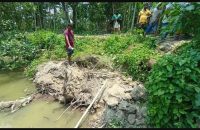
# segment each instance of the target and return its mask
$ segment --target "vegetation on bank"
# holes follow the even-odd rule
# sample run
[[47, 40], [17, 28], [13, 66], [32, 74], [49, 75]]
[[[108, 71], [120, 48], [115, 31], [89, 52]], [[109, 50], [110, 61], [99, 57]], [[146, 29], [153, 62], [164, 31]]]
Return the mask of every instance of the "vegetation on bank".
[[[134, 80], [139, 80], [144, 81], [148, 75], [149, 72], [146, 65], [147, 61], [152, 58], [157, 60], [161, 56], [151, 45], [154, 39], [150, 38], [144, 38], [134, 31], [134, 34], [116, 35], [111, 35], [104, 38], [82, 37], [77, 37], [75, 43], [75, 50], [74, 59], [79, 57], [83, 57], [89, 55], [97, 55], [101, 56], [105, 55], [113, 59], [114, 65], [117, 68], [121, 67], [123, 71], [127, 72], [128, 74], [132, 75]], [[64, 35], [60, 34], [56, 34], [52, 32], [48, 31], [41, 30], [33, 33], [27, 33], [14, 35], [14, 37], [6, 39], [7, 40], [2, 40], [0, 45], [1, 49], [2, 56], [0, 64], [2, 70], [14, 70], [22, 67], [26, 67], [25, 74], [30, 77], [33, 77], [36, 71], [36, 67], [41, 63], [50, 60], [58, 60], [66, 58]], [[5, 60], [6, 56], [10, 61]]]
[[[134, 32], [121, 35], [112, 35], [101, 38], [99, 37], [95, 38], [91, 37], [77, 37], [75, 42], [76, 44], [74, 59], [90, 55], [106, 56], [111, 58], [114, 64], [113, 64], [115, 68], [126, 72], [133, 77], [133, 80], [139, 80], [145, 82], [145, 87], [147, 88], [148, 96], [148, 122], [150, 126], [159, 127], [197, 127], [197, 123], [199, 119], [198, 115], [200, 114], [198, 110], [200, 106], [199, 104], [200, 84], [199, 80], [200, 72], [199, 66], [200, 64], [200, 52], [198, 39], [180, 46], [173, 54], [168, 54], [163, 56], [156, 51], [155, 46], [155, 39], [150, 37], [144, 38], [140, 36], [138, 30]], [[7, 36], [7, 39], [1, 40], [0, 49], [1, 56], [0, 61], [1, 70], [13, 70], [21, 68], [25, 68], [25, 74], [30, 77], [33, 77], [36, 72], [36, 69], [39, 64], [52, 60], [62, 60], [66, 58], [66, 52], [64, 47], [65, 43], [63, 34], [56, 34], [52, 32], [42, 30], [32, 33], [16, 33], [11, 37]], [[156, 59], [158, 62], [154, 65], [153, 69], [149, 71], [146, 64], [149, 59]]]

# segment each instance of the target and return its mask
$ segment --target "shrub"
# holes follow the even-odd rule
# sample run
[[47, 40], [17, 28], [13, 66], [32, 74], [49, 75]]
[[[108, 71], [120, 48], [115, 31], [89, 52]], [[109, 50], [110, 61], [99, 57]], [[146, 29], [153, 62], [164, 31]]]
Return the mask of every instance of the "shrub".
[[199, 116], [200, 114], [200, 79], [200, 53], [192, 49], [191, 49], [186, 52], [182, 52], [181, 54], [177, 55], [167, 55], [160, 59], [154, 67], [145, 85], [148, 91], [148, 117], [149, 117], [148, 121], [149, 125], [153, 127], [164, 128], [170, 128], [174, 127], [181, 128], [197, 127], [197, 124], [200, 118]]
[[[133, 78], [134, 79], [142, 81], [146, 81], [145, 80], [148, 75], [149, 71], [147, 65], [147, 61], [150, 59], [154, 59], [156, 60], [162, 56], [152, 48], [151, 43], [152, 42], [154, 41], [150, 38], [143, 39], [145, 38], [143, 38], [138, 35], [137, 32], [133, 32], [136, 34], [134, 35], [117, 36], [115, 35], [109, 38], [105, 41], [104, 50], [105, 48], [105, 53], [113, 57], [115, 65], [118, 69], [121, 66], [124, 71], [128, 72]], [[141, 43], [141, 38], [144, 40]]]
[[[26, 33], [8, 32], [6, 34], [6, 39], [0, 41], [0, 64], [1, 70], [12, 70], [17, 69], [28, 66], [34, 59], [33, 65], [41, 55], [48, 55], [49, 57], [47, 58], [56, 59], [57, 59], [65, 57], [66, 55], [64, 48], [65, 43], [64, 42], [64, 35], [61, 34], [59, 35], [49, 31], [40, 30], [33, 33], [29, 33], [25, 32]], [[33, 68], [29, 66], [28, 68]], [[44, 56], [42, 57], [45, 58]]]
[[110, 128], [123, 128], [123, 122], [115, 118], [113, 119], [112, 119], [110, 123], [108, 123], [107, 127]]
[[39, 65], [49, 60], [50, 56], [48, 52], [44, 52], [43, 55], [38, 58], [33, 60], [25, 69], [24, 73], [26, 76], [31, 78], [34, 77], [35, 73], [36, 75], [38, 65]]
[[62, 44], [64, 41], [64, 34], [63, 36], [59, 36], [58, 38], [58, 34], [53, 33], [53, 32], [42, 30], [38, 31], [37, 31], [33, 33], [31, 33], [27, 35], [27, 39], [32, 43], [37, 45], [40, 46], [40, 49], [49, 49], [47, 50], [53, 49], [55, 45]]
[[39, 49], [37, 46], [31, 43], [26, 39], [25, 34], [18, 33], [20, 34], [14, 34], [11, 40], [8, 36], [8, 39], [6, 40], [4, 40], [0, 42], [0, 62], [1, 70], [12, 70], [20, 68], [29, 64], [33, 59], [38, 57]]
[[148, 60], [153, 59], [157, 60], [162, 55], [158, 55], [160, 54], [154, 51], [156, 50], [151, 49], [145, 45], [139, 44], [133, 44], [132, 48], [130, 48], [130, 52], [128, 52], [121, 54], [116, 55], [115, 61], [114, 59], [116, 65], [122, 65], [123, 68], [131, 75], [133, 79], [136, 79], [141, 81], [145, 81], [149, 73], [148, 65], [147, 64]]
[[105, 50], [107, 54], [118, 54], [124, 52], [122, 51], [126, 49], [127, 48], [128, 48], [129, 45], [134, 42], [134, 41], [133, 37], [129, 36], [120, 36], [114, 35], [110, 37], [106, 40], [104, 47]]

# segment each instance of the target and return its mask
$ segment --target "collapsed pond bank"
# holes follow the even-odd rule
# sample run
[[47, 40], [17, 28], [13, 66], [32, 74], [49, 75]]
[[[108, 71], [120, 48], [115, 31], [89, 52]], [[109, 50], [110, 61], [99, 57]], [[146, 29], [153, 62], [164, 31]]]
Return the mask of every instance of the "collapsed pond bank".
[[[89, 122], [89, 127], [102, 127], [102, 124], [105, 128], [112, 122], [114, 118], [117, 118], [125, 123], [127, 127], [133, 128], [134, 127], [146, 127], [145, 122], [146, 108], [137, 103], [144, 100], [146, 95], [144, 86], [138, 82], [133, 82], [130, 77], [127, 78], [118, 72], [110, 70], [109, 67], [103, 66], [100, 61], [97, 57], [87, 57], [86, 59], [77, 61], [77, 62], [70, 66], [64, 61], [51, 61], [41, 65], [38, 67], [38, 71], [34, 78], [34, 82], [37, 88], [41, 93], [50, 95], [60, 102], [66, 104], [73, 103], [73, 107], [79, 108], [83, 110], [88, 107], [98, 91], [107, 79], [106, 88], [101, 96], [97, 102], [96, 101], [90, 111], [92, 115]], [[102, 69], [96, 69], [100, 67]]]

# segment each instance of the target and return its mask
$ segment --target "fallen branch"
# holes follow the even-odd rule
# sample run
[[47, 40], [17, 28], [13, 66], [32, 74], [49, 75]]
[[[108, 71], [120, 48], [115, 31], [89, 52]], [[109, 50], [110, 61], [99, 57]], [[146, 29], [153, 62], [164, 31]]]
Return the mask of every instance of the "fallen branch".
[[84, 113], [74, 128], [78, 128], [83, 119], [88, 112], [89, 110], [92, 106], [96, 100], [99, 95], [99, 93], [100, 95], [103, 89], [104, 89], [106, 85], [105, 85], [107, 81], [107, 79], [104, 84], [98, 92], [93, 100]]
[[70, 104], [71, 105], [64, 110], [66, 111], [62, 111], [64, 112], [56, 119], [56, 121], [60, 119], [65, 112], [73, 105], [77, 102], [79, 101], [79, 99], [74, 102]]
[[[99, 98], [96, 102], [97, 105], [101, 99], [101, 97], [102, 97], [106, 87], [104, 88], [103, 88], [102, 92]], [[96, 79], [97, 85], [98, 83]]]

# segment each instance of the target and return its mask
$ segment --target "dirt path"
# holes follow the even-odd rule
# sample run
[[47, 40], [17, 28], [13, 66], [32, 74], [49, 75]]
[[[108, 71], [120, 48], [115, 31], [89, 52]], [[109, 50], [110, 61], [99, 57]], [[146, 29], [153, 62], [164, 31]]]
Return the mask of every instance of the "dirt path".
[[177, 40], [179, 41], [175, 40], [173, 39], [175, 38], [169, 38], [164, 41], [165, 42], [160, 43], [158, 47], [156, 48], [159, 50], [164, 53], [168, 53], [172, 52], [182, 45], [187, 42], [190, 42], [192, 40]]

